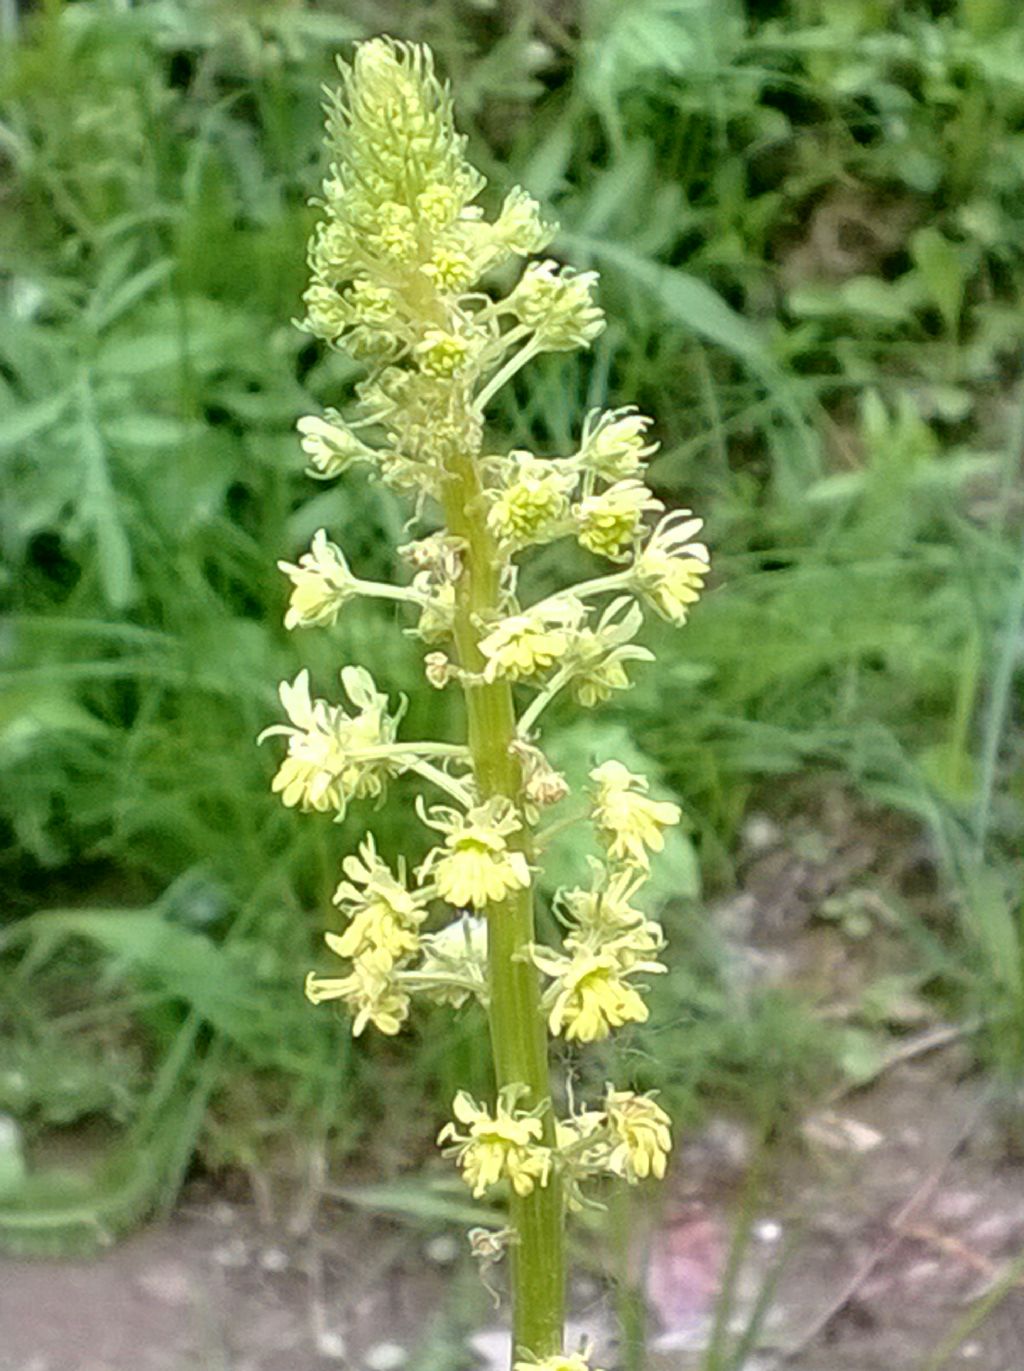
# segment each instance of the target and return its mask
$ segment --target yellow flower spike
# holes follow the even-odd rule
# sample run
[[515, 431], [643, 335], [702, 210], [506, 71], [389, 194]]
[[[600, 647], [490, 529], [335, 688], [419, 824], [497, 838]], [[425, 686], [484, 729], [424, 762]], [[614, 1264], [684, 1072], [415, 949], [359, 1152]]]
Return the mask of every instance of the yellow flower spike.
[[446, 1154], [455, 1156], [466, 1183], [477, 1199], [502, 1179], [507, 1179], [519, 1196], [530, 1195], [536, 1186], [546, 1186], [550, 1176], [552, 1160], [551, 1150], [540, 1144], [544, 1126], [537, 1114], [515, 1109], [516, 1102], [526, 1090], [522, 1085], [510, 1085], [500, 1091], [495, 1115], [491, 1115], [466, 1092], [460, 1090], [453, 1103], [453, 1112], [457, 1121], [466, 1126], [466, 1132], [460, 1132], [455, 1123], [445, 1124], [438, 1136], [438, 1145], [453, 1144], [445, 1149]]
[[347, 248], [348, 256], [339, 253], [335, 263], [337, 271], [363, 259], [368, 234], [370, 249], [387, 250], [387, 241], [379, 246], [372, 237], [386, 227], [399, 237], [417, 224], [437, 233], [451, 224], [482, 188], [485, 179], [464, 160], [465, 138], [454, 131], [450, 96], [435, 76], [429, 50], [380, 37], [358, 44], [351, 67], [340, 64], [344, 89], [331, 95], [327, 113], [328, 140], [335, 160], [324, 187], [324, 201], [331, 219], [342, 228], [340, 247]]
[[[500, 1090], [494, 1112], [460, 1092], [442, 1137], [476, 1196], [508, 1186], [507, 1245], [515, 1254], [514, 1371], [589, 1371], [586, 1350], [563, 1353], [564, 1214], [584, 1205], [583, 1182], [611, 1174], [629, 1181], [663, 1173], [669, 1142], [667, 1117], [650, 1098], [609, 1090], [604, 1107], [555, 1120], [543, 1026], [571, 1041], [593, 1041], [647, 1017], [642, 973], [659, 973], [663, 931], [633, 903], [643, 875], [680, 810], [649, 797], [647, 782], [613, 761], [592, 771], [592, 820], [605, 850], [590, 889], [565, 892], [558, 911], [566, 930], [560, 950], [537, 946], [528, 853], [542, 851], [561, 823], [531, 842], [541, 809], [562, 799], [568, 788], [539, 748], [541, 714], [563, 690], [589, 708], [630, 684], [627, 668], [651, 655], [634, 645], [643, 607], [680, 624], [702, 588], [708, 561], [697, 523], [684, 512], [664, 516], [648, 537], [642, 525], [663, 508], [641, 480], [652, 421], [629, 406], [587, 415], [576, 453], [559, 458], [484, 453], [485, 424], [490, 401], [539, 353], [589, 347], [605, 325], [594, 295], [597, 277], [548, 260], [529, 262], [511, 289], [489, 288], [485, 277], [514, 258], [542, 252], [554, 233], [529, 195], [515, 188], [492, 219], [475, 202], [485, 178], [465, 160], [466, 139], [455, 130], [451, 96], [425, 47], [376, 38], [357, 45], [326, 108], [330, 163], [309, 248], [304, 328], [367, 365], [354, 389], [353, 420], [330, 409], [297, 424], [311, 476], [333, 477], [362, 462], [439, 531], [408, 547], [411, 587], [360, 581], [321, 529], [307, 552], [281, 566], [291, 582], [287, 626], [330, 626], [352, 594], [390, 599], [415, 607], [429, 685], [460, 684], [466, 697], [467, 742], [398, 743], [399, 715], [361, 669], [344, 670], [345, 705], [312, 697], [306, 671], [280, 688], [287, 720], [262, 734], [286, 739], [286, 753], [271, 784], [285, 804], [342, 817], [353, 799], [381, 797], [391, 778], [408, 772], [445, 793], [456, 807], [416, 805], [422, 818], [442, 835], [417, 871], [418, 886], [380, 860], [370, 836], [345, 861], [335, 900], [344, 921], [326, 945], [347, 961], [342, 976], [308, 975], [305, 991], [314, 1004], [336, 999], [352, 1016], [352, 1031], [399, 1032], [415, 993], [456, 1009], [475, 998], [487, 1011]], [[568, 535], [617, 565], [529, 606], [516, 597], [523, 550]], [[428, 907], [439, 900], [468, 912], [424, 933]], [[515, 683], [529, 687], [530, 700], [519, 710]]]
[[646, 779], [628, 770], [621, 762], [609, 761], [591, 771], [589, 776], [597, 785], [593, 814], [594, 822], [613, 862], [631, 864], [647, 870], [649, 863], [648, 850], [658, 852], [664, 848], [663, 828], [679, 824], [682, 812], [675, 803], [650, 800], [645, 793], [649, 784]]
[[670, 1118], [650, 1095], [640, 1095], [627, 1091], [617, 1091], [609, 1087], [605, 1100], [605, 1108], [611, 1143], [611, 1151], [606, 1162], [607, 1170], [633, 1183], [651, 1176], [661, 1180], [665, 1175], [667, 1158], [671, 1148]]

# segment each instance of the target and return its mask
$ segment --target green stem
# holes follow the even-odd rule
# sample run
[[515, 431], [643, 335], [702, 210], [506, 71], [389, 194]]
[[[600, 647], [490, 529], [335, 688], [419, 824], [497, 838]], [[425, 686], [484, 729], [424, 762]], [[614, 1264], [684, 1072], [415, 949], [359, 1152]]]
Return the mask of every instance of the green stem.
[[[497, 1086], [523, 1082], [529, 1091], [524, 1106], [548, 1105], [543, 1115], [546, 1144], [553, 1147], [555, 1127], [550, 1091], [546, 1030], [541, 1010], [538, 972], [520, 953], [535, 939], [532, 891], [527, 889], [488, 909], [488, 971], [490, 987], [490, 1028]], [[526, 1197], [511, 1194], [509, 1216], [517, 1237], [510, 1252], [513, 1290], [513, 1358], [527, 1351], [540, 1359], [562, 1351], [565, 1274], [563, 1202], [557, 1173]], [[478, 466], [469, 455], [453, 465], [444, 493], [445, 516], [450, 532], [465, 541], [465, 563], [457, 589], [455, 636], [461, 664], [467, 670], [479, 674], [484, 664], [479, 648], [479, 618], [497, 609], [500, 589], [500, 560], [487, 527]], [[516, 718], [510, 685], [500, 681], [465, 686], [469, 743], [476, 780], [483, 796], [504, 795], [518, 804], [521, 787], [520, 766], [510, 747], [516, 737]], [[516, 839], [529, 860], [532, 851], [526, 822]]]

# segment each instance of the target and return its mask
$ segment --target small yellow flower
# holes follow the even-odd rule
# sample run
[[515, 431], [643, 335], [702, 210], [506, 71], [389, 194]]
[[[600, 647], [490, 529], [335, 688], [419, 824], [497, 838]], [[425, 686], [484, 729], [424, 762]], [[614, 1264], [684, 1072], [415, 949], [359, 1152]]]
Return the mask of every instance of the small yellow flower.
[[614, 482], [637, 475], [645, 458], [657, 451], [657, 443], [647, 443], [644, 436], [653, 421], [635, 411], [635, 407], [629, 406], [602, 413], [594, 410], [585, 420], [578, 459], [584, 468], [606, 481]]
[[370, 1022], [387, 1036], [398, 1034], [409, 1013], [409, 997], [391, 978], [364, 962], [356, 961], [349, 976], [342, 978], [324, 978], [313, 972], [308, 973], [305, 983], [305, 995], [315, 1005], [334, 999], [342, 1000], [353, 1017], [352, 1035], [359, 1037]]
[[568, 1041], [592, 1042], [606, 1039], [612, 1030], [630, 1022], [646, 1022], [649, 1011], [637, 989], [629, 984], [628, 977], [639, 971], [659, 972], [665, 969], [661, 963], [640, 960], [625, 968], [614, 950], [591, 950], [577, 943], [569, 956], [536, 945], [531, 951], [533, 963], [554, 981], [544, 995], [544, 1006], [549, 1012], [549, 1027], [553, 1035], [563, 1034]]
[[647, 922], [645, 915], [630, 903], [646, 880], [646, 874], [630, 866], [610, 874], [599, 862], [591, 859], [595, 883], [592, 889], [575, 888], [558, 892], [557, 903], [565, 919], [579, 929], [596, 930], [611, 935]]
[[645, 598], [662, 617], [680, 627], [685, 623], [690, 606], [699, 599], [709, 568], [709, 553], [705, 544], [692, 540], [703, 526], [702, 520], [690, 517], [690, 510], [681, 510], [666, 515], [658, 524], [647, 543], [638, 554], [631, 570], [636, 585]]
[[[384, 334], [395, 319], [397, 307], [396, 297], [390, 287], [373, 281], [369, 277], [361, 275], [354, 280], [344, 293], [343, 297], [349, 308], [352, 319], [356, 324]], [[345, 344], [351, 351], [351, 339]]]
[[592, 292], [598, 278], [595, 272], [578, 273], [551, 260], [530, 263], [507, 302], [522, 323], [535, 331], [537, 343], [545, 350], [554, 351], [571, 350], [589, 345], [604, 328], [604, 313], [593, 301]]
[[504, 487], [494, 494], [488, 516], [489, 526], [499, 541], [515, 549], [549, 540], [563, 532], [569, 509], [568, 496], [576, 481], [575, 475], [562, 471], [553, 462], [540, 460], [527, 452], [510, 453], [511, 464], [506, 474]]
[[359, 712], [352, 717], [341, 707], [310, 698], [308, 670], [302, 670], [292, 683], [282, 682], [278, 692], [290, 723], [265, 728], [257, 741], [273, 736], [285, 736], [289, 750], [272, 782], [272, 792], [281, 794], [284, 805], [343, 815], [351, 798], [380, 796], [388, 778], [402, 769], [395, 758], [359, 755], [364, 751], [393, 743], [401, 713], [387, 714], [387, 697], [377, 691], [369, 674], [364, 668], [346, 667], [340, 673], [344, 689]]
[[415, 203], [417, 215], [433, 230], [439, 231], [449, 226], [458, 214], [461, 207], [457, 195], [451, 186], [440, 183], [432, 183], [417, 195]]
[[301, 446], [310, 463], [309, 475], [325, 479], [339, 475], [355, 463], [376, 461], [377, 454], [344, 425], [335, 411], [328, 410], [325, 418], [306, 416], [298, 420], [296, 426], [301, 438]]
[[342, 935], [326, 932], [324, 936], [329, 948], [339, 956], [360, 961], [368, 967], [385, 975], [389, 973], [396, 962], [418, 950], [420, 940], [415, 928], [402, 923], [384, 904], [373, 904], [353, 915], [351, 923]]
[[556, 905], [560, 918], [571, 930], [564, 939], [566, 949], [575, 952], [601, 951], [613, 954], [620, 968], [628, 971], [662, 951], [665, 945], [664, 931], [659, 923], [648, 918], [630, 902], [646, 878], [646, 873], [629, 866], [610, 872], [602, 864], [591, 859], [595, 885], [589, 890], [577, 888], [557, 893]]
[[351, 323], [350, 310], [334, 287], [321, 280], [315, 280], [302, 295], [306, 310], [306, 317], [301, 326], [308, 332], [329, 342], [335, 341]]
[[557, 226], [543, 221], [538, 203], [523, 188], [515, 187], [506, 197], [498, 218], [491, 228], [493, 240], [508, 252], [518, 256], [525, 256], [542, 251], [551, 240]]
[[587, 1202], [581, 1187], [581, 1182], [604, 1173], [608, 1147], [605, 1115], [601, 1111], [583, 1110], [555, 1123], [556, 1147], [559, 1154], [563, 1194], [568, 1211], [574, 1213], [589, 1207], [603, 1208]]
[[421, 893], [408, 891], [402, 870], [397, 878], [378, 857], [372, 835], [367, 835], [360, 846], [358, 855], [350, 855], [343, 861], [343, 870], [348, 879], [340, 882], [332, 900], [350, 922], [342, 935], [327, 933], [325, 939], [329, 947], [340, 956], [360, 960], [384, 974], [389, 973], [394, 964], [418, 950], [420, 940], [418, 930], [426, 916], [426, 900]]
[[582, 1144], [593, 1140], [596, 1146], [605, 1124], [605, 1116], [601, 1110], [583, 1110], [568, 1117], [556, 1121], [556, 1145], [559, 1151], [574, 1150], [580, 1149], [580, 1154], [587, 1149], [582, 1149]]
[[436, 247], [430, 259], [423, 267], [423, 272], [435, 282], [441, 291], [456, 292], [465, 288], [473, 281], [476, 274], [475, 264], [468, 254], [458, 248], [444, 245]]
[[479, 643], [480, 652], [486, 659], [483, 675], [485, 680], [507, 679], [513, 681], [529, 678], [550, 668], [570, 647], [574, 631], [585, 614], [584, 606], [569, 595], [550, 599], [533, 608], [499, 622]]
[[389, 201], [379, 206], [369, 240], [375, 248], [385, 256], [402, 262], [411, 260], [416, 254], [419, 247], [413, 211], [407, 206], [393, 201]]
[[613, 1147], [605, 1164], [608, 1170], [632, 1183], [651, 1176], [661, 1179], [665, 1174], [667, 1157], [671, 1149], [670, 1117], [650, 1096], [609, 1089], [604, 1103]]
[[532, 1193], [536, 1185], [545, 1186], [550, 1176], [551, 1150], [539, 1144], [544, 1129], [537, 1114], [515, 1109], [516, 1102], [525, 1092], [523, 1085], [511, 1085], [500, 1091], [495, 1115], [491, 1116], [466, 1092], [460, 1091], [453, 1101], [453, 1112], [458, 1122], [467, 1126], [468, 1132], [460, 1133], [454, 1123], [445, 1124], [438, 1137], [439, 1146], [449, 1141], [454, 1145], [445, 1151], [456, 1157], [466, 1183], [477, 1199], [501, 1179], [507, 1179], [520, 1197]]
[[603, 613], [595, 629], [583, 628], [574, 635], [564, 666], [571, 671], [570, 683], [574, 699], [586, 709], [608, 700], [614, 691], [628, 689], [632, 684], [625, 668], [627, 661], [653, 661], [653, 655], [648, 649], [631, 644], [631, 640], [642, 626], [643, 618], [639, 607], [627, 595], [616, 599]]
[[357, 594], [357, 583], [340, 548], [328, 540], [324, 528], [314, 534], [309, 552], [300, 555], [298, 565], [279, 560], [277, 567], [291, 579], [293, 588], [284, 620], [285, 628], [334, 625], [342, 606]]
[[577, 525], [577, 538], [580, 544], [589, 551], [612, 560], [624, 561], [639, 532], [644, 513], [660, 510], [663, 506], [639, 479], [628, 478], [619, 481], [601, 493], [587, 496], [573, 510]]
[[681, 816], [680, 808], [673, 803], [650, 800], [645, 793], [650, 785], [646, 779], [630, 771], [618, 761], [609, 761], [591, 771], [590, 778], [598, 784], [593, 814], [595, 824], [605, 844], [611, 860], [647, 869], [649, 865], [648, 850], [658, 852], [664, 848], [662, 829], [679, 823]]
[[[608, 701], [614, 692], [629, 689], [632, 684], [621, 661], [614, 658], [595, 661], [593, 666], [573, 678], [572, 685], [573, 698], [584, 708], [593, 708]], [[597, 648], [597, 643], [588, 645]]]
[[[621, 969], [628, 972], [636, 969], [651, 968], [650, 958], [664, 950], [666, 942], [662, 925], [655, 920], [643, 919], [638, 923], [615, 933], [602, 934], [602, 949], [614, 955]], [[567, 947], [576, 941], [572, 938], [566, 938]]]
[[509, 801], [503, 797], [494, 797], [485, 803], [471, 808], [465, 815], [442, 807], [435, 808], [426, 822], [446, 834], [444, 846], [432, 849], [419, 871], [420, 880], [432, 874], [440, 898], [455, 906], [480, 908], [492, 903], [500, 903], [509, 895], [530, 885], [530, 869], [523, 853], [509, 848], [506, 839], [520, 830], [521, 824]]
[[470, 346], [465, 338], [436, 329], [427, 329], [416, 351], [419, 364], [424, 373], [433, 377], [451, 378], [465, 365], [470, 352]]

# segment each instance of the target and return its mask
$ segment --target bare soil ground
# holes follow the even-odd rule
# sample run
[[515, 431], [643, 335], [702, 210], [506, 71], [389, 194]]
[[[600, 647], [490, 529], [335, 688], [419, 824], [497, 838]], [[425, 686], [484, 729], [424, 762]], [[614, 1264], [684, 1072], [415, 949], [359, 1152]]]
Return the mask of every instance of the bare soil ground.
[[[1024, 1245], [1024, 1167], [1007, 1159], [1001, 1128], [973, 1082], [954, 1079], [955, 1051], [905, 1064], [816, 1123], [809, 1147], [786, 1159], [760, 1191], [753, 1249], [736, 1300], [740, 1317], [774, 1263], [783, 1263], [775, 1300], [749, 1371], [914, 1371], [973, 1302], [989, 1292]], [[335, 1364], [387, 1371], [416, 1362], [418, 1349], [455, 1284], [451, 1262], [458, 1245], [342, 1207], [322, 1215], [315, 1234], [298, 1240], [260, 1223], [252, 1206], [216, 1198], [205, 1185], [192, 1188], [170, 1221], [137, 1234], [94, 1261], [0, 1263], [0, 1369], [12, 1371], [320, 1371]], [[646, 1260], [654, 1367], [698, 1366], [728, 1245], [731, 1170], [742, 1163], [742, 1139], [732, 1126], [720, 1122], [684, 1146], [664, 1218], [654, 1233]], [[985, 1371], [1019, 1371], [1024, 1365], [1024, 1279], [953, 1355], [950, 1364]], [[611, 1299], [592, 1286], [576, 1291], [582, 1323], [609, 1328]], [[484, 1299], [480, 1332], [473, 1341], [479, 1366], [498, 1361], [503, 1348]]]

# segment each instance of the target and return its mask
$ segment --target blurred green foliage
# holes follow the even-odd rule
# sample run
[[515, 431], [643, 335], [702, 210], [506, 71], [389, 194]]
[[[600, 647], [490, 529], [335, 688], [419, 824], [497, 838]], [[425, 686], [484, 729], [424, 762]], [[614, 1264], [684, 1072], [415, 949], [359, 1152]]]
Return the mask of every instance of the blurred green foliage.
[[[353, 369], [294, 330], [320, 152], [320, 88], [349, 40], [381, 30], [434, 44], [495, 195], [521, 182], [558, 213], [561, 255], [601, 269], [610, 327], [587, 359], [537, 363], [498, 418], [504, 443], [565, 449], [588, 408], [632, 398], [656, 417], [662, 448], [651, 475], [660, 496], [707, 515], [716, 583], [685, 632], [658, 640], [659, 665], [622, 704], [592, 720], [563, 719], [554, 752], [571, 771], [599, 753], [654, 769], [684, 805], [691, 828], [662, 869], [675, 959], [652, 1030], [624, 1047], [642, 1083], [663, 1087], [684, 1119], [710, 1094], [742, 1108], [807, 1088], [829, 1041], [785, 996], [735, 992], [694, 905], [701, 883], [728, 888], [739, 827], [752, 800], [772, 808], [792, 785], [839, 786], [918, 821], [961, 916], [956, 926], [908, 928], [924, 979], [997, 1015], [1001, 1056], [1018, 1072], [1024, 1048], [1024, 943], [1012, 859], [1023, 835], [1015, 670], [1024, 613], [1020, 552], [1024, 250], [1024, 25], [1014, 0], [783, 0], [762, 4], [700, 0], [320, 5], [157, 0], [132, 7], [89, 0], [2, 21], [0, 415], [2, 590], [0, 733], [4, 978], [0, 998], [0, 1106], [37, 1132], [102, 1115], [122, 1129], [91, 1177], [12, 1183], [0, 1210], [0, 1238], [29, 1251], [97, 1241], [173, 1195], [189, 1157], [299, 1176], [317, 1148], [339, 1156], [387, 1112], [396, 1140], [381, 1169], [417, 1163], [427, 1092], [487, 1087], [473, 1012], [447, 1037], [422, 1024], [409, 1048], [360, 1041], [300, 999], [342, 853], [358, 831], [287, 813], [267, 791], [272, 764], [253, 741], [275, 712], [274, 683], [307, 663], [323, 683], [342, 661], [368, 661], [381, 682], [412, 697], [410, 733], [457, 729], [447, 698], [422, 690], [417, 653], [385, 611], [352, 607], [333, 634], [285, 635], [283, 581], [273, 569], [326, 524], [362, 575], [387, 576], [406, 512], [358, 475], [324, 491], [302, 478], [294, 419], [343, 398]], [[372, 819], [385, 849], [402, 843], [404, 796]], [[554, 548], [535, 574], [559, 584], [570, 553]]]

